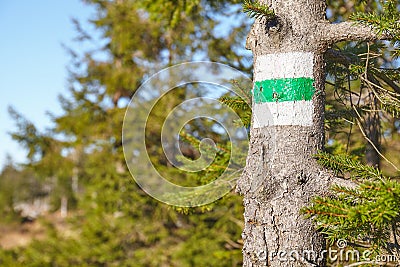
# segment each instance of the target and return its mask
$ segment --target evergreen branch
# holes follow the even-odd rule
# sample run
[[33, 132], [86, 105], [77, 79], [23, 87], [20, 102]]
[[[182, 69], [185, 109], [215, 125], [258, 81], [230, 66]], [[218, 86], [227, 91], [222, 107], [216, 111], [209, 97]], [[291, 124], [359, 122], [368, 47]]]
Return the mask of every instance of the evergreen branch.
[[332, 170], [337, 173], [349, 172], [352, 176], [352, 178], [369, 179], [381, 179], [384, 177], [380, 171], [380, 170], [371, 166], [366, 165], [362, 164], [358, 161], [352, 159], [347, 155], [334, 155], [324, 152], [320, 152], [314, 156], [321, 165]]
[[310, 209], [304, 209], [303, 212], [309, 215], [326, 215], [332, 217], [338, 217], [347, 218], [348, 216], [342, 214], [338, 214], [330, 212], [326, 212]]
[[[397, 9], [397, 0], [387, 0], [383, 5], [382, 14], [374, 13], [370, 13], [358, 12], [351, 15], [350, 19], [362, 25], [371, 27], [375, 30], [379, 37], [381, 37], [393, 39], [392, 44], [400, 39], [400, 15]], [[397, 54], [395, 50], [395, 55]]]
[[349, 188], [342, 186], [336, 185], [332, 188], [332, 192], [333, 191], [336, 193], [351, 197], [361, 199], [373, 200], [372, 199], [367, 197], [360, 193], [358, 189]]
[[[337, 205], [332, 204], [334, 203], [330, 203], [327, 201], [323, 201], [323, 199], [315, 199], [314, 202], [316, 204], [322, 205], [326, 207], [328, 207], [339, 210], [345, 212], [349, 212], [349, 210], [341, 207]], [[336, 214], [336, 216], [340, 216], [344, 214]]]
[[395, 58], [399, 58], [400, 56], [400, 49], [399, 48], [395, 48], [393, 52], [393, 57]]
[[252, 113], [253, 112], [249, 111], [240, 116], [240, 119], [234, 121], [238, 127], [246, 127], [246, 128], [250, 127], [251, 123], [251, 119]]
[[[192, 135], [183, 131], [180, 133], [180, 137], [182, 137], [182, 140], [193, 146], [195, 148], [200, 146], [200, 141]], [[207, 143], [203, 143], [204, 147], [203, 149], [207, 152], [211, 152], [210, 153], [217, 151], [215, 152], [223, 154], [227, 153], [231, 153], [229, 152], [231, 151], [219, 145], [215, 145], [215, 147]]]
[[344, 238], [348, 240], [358, 240], [365, 238], [377, 246], [377, 249], [385, 249], [387, 240], [394, 224], [398, 222], [400, 218], [400, 213], [398, 208], [400, 205], [400, 185], [396, 180], [382, 179], [381, 180], [365, 181], [357, 188], [353, 189], [337, 186], [332, 189], [335, 193], [335, 198], [327, 197], [318, 197], [314, 199], [312, 205], [303, 209], [302, 212], [308, 215], [306, 217], [313, 217], [317, 224], [322, 227], [322, 231], [328, 235], [328, 239], [332, 240], [336, 238]]
[[397, 171], [400, 171], [400, 170], [395, 164], [385, 157], [371, 140], [367, 135], [364, 129], [360, 120], [361, 117], [356, 108], [353, 106], [354, 109], [358, 116], [358, 118], [356, 118], [357, 124], [363, 136], [370, 144], [379, 155]]
[[239, 127], [249, 127], [251, 123], [251, 118], [252, 112], [251, 107], [247, 101], [241, 97], [239, 96], [232, 97], [230, 96], [223, 96], [218, 100], [229, 107], [235, 111], [240, 118], [240, 120], [235, 121], [236, 125]]
[[379, 72], [381, 72], [385, 74], [389, 79], [394, 80], [400, 81], [400, 68], [392, 69], [394, 68], [379, 68]]
[[251, 109], [248, 104], [243, 98], [239, 97], [234, 97], [224, 96], [219, 99], [219, 101], [236, 111], [247, 111], [251, 110]]
[[318, 37], [323, 41], [330, 43], [334, 43], [342, 41], [357, 40], [361, 41], [372, 40], [379, 38], [380, 39], [385, 39], [386, 36], [378, 36], [375, 30], [368, 26], [364, 25], [357, 25], [353, 22], [346, 21], [344, 22], [331, 24], [324, 23], [320, 25], [322, 34]]
[[370, 68], [371, 71], [375, 76], [383, 81], [393, 89], [396, 93], [400, 94], [400, 86], [397, 85], [395, 81], [398, 80], [399, 80], [400, 77], [397, 69], [397, 77], [391, 77], [381, 70], [376, 68]]
[[258, 1], [254, 2], [251, 0], [243, 0], [243, 10], [249, 17], [258, 19], [264, 17], [268, 20], [274, 19], [275, 15], [274, 11], [269, 8], [268, 6], [261, 4]]
[[335, 42], [349, 40], [360, 40], [364, 41], [368, 40], [385, 39], [393, 39], [392, 43], [400, 39], [400, 16], [397, 10], [397, 0], [387, 0], [384, 5], [381, 13], [367, 13], [361, 12], [355, 13], [350, 16], [351, 21], [334, 24], [327, 24], [320, 26], [327, 29], [323, 31], [324, 35], [320, 38], [329, 42]]
[[381, 108], [392, 115], [395, 118], [400, 118], [400, 100], [394, 100], [391, 98], [382, 97], [383, 102], [381, 102]]
[[251, 90], [244, 88], [240, 85], [238, 80], [231, 80], [232, 83], [236, 88], [240, 94], [241, 97], [246, 98], [244, 99], [248, 104], [250, 107], [252, 102], [252, 97]]
[[371, 82], [369, 85], [373, 92], [379, 100], [381, 104], [381, 108], [391, 114], [395, 118], [400, 116], [400, 88], [392, 78], [388, 76], [382, 71], [376, 68], [372, 68], [371, 71], [377, 78], [382, 80], [394, 90], [395, 92], [390, 91], [386, 89]]
[[346, 109], [336, 110], [329, 110], [325, 112], [325, 119], [331, 121], [340, 120], [345, 119], [350, 121], [351, 120], [356, 116], [355, 112], [351, 109], [347, 108]]

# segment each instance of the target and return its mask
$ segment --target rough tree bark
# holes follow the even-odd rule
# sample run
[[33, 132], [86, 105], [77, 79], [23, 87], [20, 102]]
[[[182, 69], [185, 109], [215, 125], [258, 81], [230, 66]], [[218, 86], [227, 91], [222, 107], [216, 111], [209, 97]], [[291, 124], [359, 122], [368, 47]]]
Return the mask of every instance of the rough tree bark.
[[342, 182], [317, 165], [312, 155], [323, 148], [324, 140], [324, 53], [332, 43], [344, 40], [371, 40], [377, 37], [373, 29], [363, 26], [357, 26], [349, 22], [330, 24], [325, 17], [326, 2], [322, 0], [262, 0], [261, 2], [274, 10], [276, 18], [267, 22], [264, 18], [256, 20], [248, 37], [246, 47], [252, 50], [254, 57], [253, 113], [249, 152], [245, 170], [238, 184], [238, 190], [244, 197], [245, 214], [244, 212], [245, 226], [242, 236], [244, 241], [243, 254], [243, 266], [324, 266], [326, 261], [324, 252], [325, 242], [323, 237], [315, 228], [310, 220], [306, 220], [300, 213], [300, 209], [308, 204], [314, 196], [327, 194], [329, 188], [332, 184]]

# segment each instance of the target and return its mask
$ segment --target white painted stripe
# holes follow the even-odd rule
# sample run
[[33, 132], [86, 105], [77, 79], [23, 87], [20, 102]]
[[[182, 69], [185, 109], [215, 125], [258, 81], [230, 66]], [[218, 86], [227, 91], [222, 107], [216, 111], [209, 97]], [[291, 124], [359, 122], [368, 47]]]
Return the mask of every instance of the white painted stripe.
[[308, 52], [289, 52], [287, 53], [280, 53], [263, 55], [257, 56], [255, 60], [254, 71], [254, 81], [260, 81], [273, 79], [290, 78], [313, 78], [314, 53]]
[[290, 125], [311, 126], [313, 121], [314, 107], [312, 101], [306, 101], [302, 100], [302, 101], [271, 102], [267, 102], [253, 105], [253, 112], [254, 116], [253, 127], [258, 128], [270, 126], [283, 125]]

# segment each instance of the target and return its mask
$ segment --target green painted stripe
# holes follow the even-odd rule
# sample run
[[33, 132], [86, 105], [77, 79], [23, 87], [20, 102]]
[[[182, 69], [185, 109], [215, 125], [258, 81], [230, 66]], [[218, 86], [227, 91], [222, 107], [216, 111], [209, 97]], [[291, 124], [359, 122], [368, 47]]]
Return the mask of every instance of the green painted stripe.
[[282, 79], [276, 79], [260, 81], [255, 82], [253, 93], [255, 103], [272, 102], [292, 101], [303, 100], [311, 100], [313, 95], [314, 95], [315, 89], [313, 86], [314, 79], [310, 78], [286, 78]]

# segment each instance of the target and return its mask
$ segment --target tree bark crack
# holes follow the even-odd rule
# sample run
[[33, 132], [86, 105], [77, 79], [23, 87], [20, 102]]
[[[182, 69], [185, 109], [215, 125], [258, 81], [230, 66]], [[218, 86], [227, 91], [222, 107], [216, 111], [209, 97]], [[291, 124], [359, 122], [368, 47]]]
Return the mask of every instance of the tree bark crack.
[[278, 228], [276, 224], [278, 223], [275, 220], [274, 210], [272, 206], [271, 207], [271, 214], [270, 212], [272, 227], [274, 231], [276, 236], [275, 239], [276, 248], [274, 252], [275, 252], [275, 255], [277, 255], [280, 249], [280, 239], [279, 237], [280, 233]]

